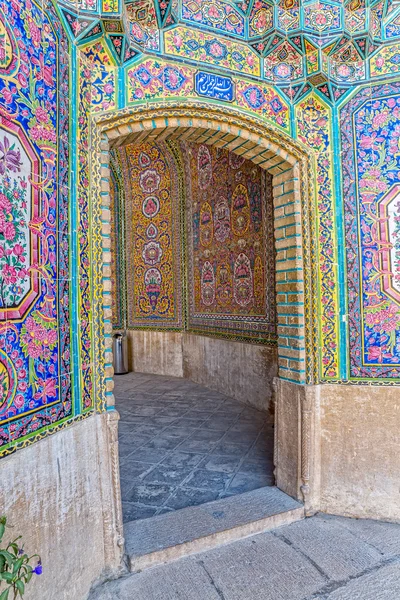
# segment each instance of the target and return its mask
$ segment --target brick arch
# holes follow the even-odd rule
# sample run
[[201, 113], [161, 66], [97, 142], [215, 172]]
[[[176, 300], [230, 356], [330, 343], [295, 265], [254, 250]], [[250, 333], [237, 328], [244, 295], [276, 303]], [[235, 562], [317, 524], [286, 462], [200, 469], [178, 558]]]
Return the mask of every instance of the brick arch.
[[[135, 107], [97, 117], [92, 124], [98, 153], [93, 159], [97, 167], [101, 167], [98, 174], [101, 201], [97, 211], [101, 225], [99, 236], [102, 269], [99, 274], [98, 288], [103, 290], [102, 314], [105, 334], [105, 363], [102, 368], [106, 381], [107, 405], [113, 404], [112, 356], [111, 341], [111, 293], [110, 268], [111, 260], [110, 245], [109, 150], [127, 144], [174, 139], [207, 144], [224, 148], [251, 160], [273, 175], [274, 224], [277, 255], [276, 274], [278, 357], [280, 379], [299, 384], [314, 383], [316, 378], [316, 363], [314, 355], [316, 328], [312, 324], [312, 315], [316, 314], [314, 306], [316, 277], [313, 273], [313, 197], [310, 156], [305, 148], [285, 134], [269, 126], [259, 118], [252, 118], [231, 107], [220, 107], [203, 103], [192, 103], [186, 100], [180, 103], [167, 102]], [[92, 211], [96, 215], [96, 205]]]

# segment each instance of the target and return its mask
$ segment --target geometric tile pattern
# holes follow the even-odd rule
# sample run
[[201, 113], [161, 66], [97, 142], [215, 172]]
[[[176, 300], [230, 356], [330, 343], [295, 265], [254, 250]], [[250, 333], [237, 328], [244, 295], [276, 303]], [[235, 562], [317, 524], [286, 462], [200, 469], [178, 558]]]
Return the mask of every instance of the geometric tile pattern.
[[[317, 380], [397, 383], [399, 373], [400, 351], [398, 248], [399, 123], [400, 23], [399, 6], [391, 0], [263, 0], [247, 3], [198, 0], [133, 0], [124, 11], [121, 0], [61, 0], [55, 9], [34, 1], [0, 4], [0, 446], [5, 454], [94, 411], [94, 399], [102, 397], [102, 367], [94, 362], [109, 343], [111, 324], [104, 331], [103, 312], [99, 308], [101, 259], [109, 238], [100, 239], [96, 227], [108, 210], [93, 193], [99, 186], [101, 199], [108, 197], [104, 178], [90, 154], [97, 134], [93, 122], [108, 111], [136, 111], [165, 102], [207, 101], [209, 107], [243, 114], [251, 130], [258, 117], [280, 137], [282, 150], [293, 139], [315, 168], [308, 178], [316, 236], [303, 232], [318, 260], [310, 266], [314, 280], [305, 282], [306, 305], [310, 288], [315, 291], [315, 311], [307, 324], [317, 340], [310, 352], [319, 356]], [[156, 270], [151, 264], [145, 266], [155, 276], [142, 279], [141, 297], [159, 307]], [[303, 326], [290, 311], [290, 294], [286, 292], [285, 315], [277, 315], [295, 330]], [[276, 240], [296, 257], [297, 232]], [[153, 261], [159, 238], [145, 240], [144, 260]], [[168, 314], [175, 328], [183, 323], [178, 300]], [[301, 209], [297, 210], [295, 205], [279, 207], [283, 222], [289, 209], [302, 225]], [[296, 344], [312, 344], [299, 335]], [[104, 275], [105, 287], [110, 286], [110, 276]], [[295, 270], [284, 276], [299, 278]]]
[[[65, 51], [67, 40], [54, 11], [45, 12], [35, 4], [21, 6], [17, 13], [11, 4], [5, 3], [0, 14], [1, 49], [0, 54], [0, 456], [43, 436], [69, 420], [74, 415], [71, 372], [70, 305], [70, 257], [68, 175], [69, 151], [69, 108], [65, 95], [70, 77], [68, 59]], [[46, 29], [47, 47], [41, 47], [41, 34]]]
[[[112, 28], [109, 19], [93, 1], [93, 6], [76, 6], [75, 2], [65, 2], [69, 10], [64, 12], [77, 39], [84, 40], [93, 30], [94, 16], [103, 17], [95, 23], [104, 30], [107, 43], [112, 49], [118, 64], [136, 57], [138, 52], [169, 54], [217, 68], [252, 74], [276, 84], [288, 97], [293, 98], [293, 88], [284, 84], [296, 84], [295, 94], [299, 97], [307, 94], [311, 85], [332, 101], [339, 99], [336, 87], [346, 88], [380, 74], [368, 58], [382, 52], [385, 60], [385, 47], [400, 36], [400, 15], [390, 0], [347, 0], [341, 3], [334, 0], [266, 0], [241, 4], [220, 0], [214, 4], [204, 0], [179, 0], [175, 2], [161, 2], [157, 0], [135, 0], [126, 2], [128, 19], [119, 19]], [[112, 33], [117, 28], [119, 34]]]
[[[349, 356], [351, 376], [355, 378], [398, 378], [400, 359], [400, 296], [398, 292], [399, 277], [398, 268], [399, 225], [398, 208], [400, 160], [399, 146], [400, 134], [399, 118], [400, 112], [400, 84], [394, 83], [383, 87], [377, 86], [359, 91], [341, 111], [341, 132], [342, 136], [348, 285], [349, 327]], [[359, 183], [355, 187], [355, 177]]]

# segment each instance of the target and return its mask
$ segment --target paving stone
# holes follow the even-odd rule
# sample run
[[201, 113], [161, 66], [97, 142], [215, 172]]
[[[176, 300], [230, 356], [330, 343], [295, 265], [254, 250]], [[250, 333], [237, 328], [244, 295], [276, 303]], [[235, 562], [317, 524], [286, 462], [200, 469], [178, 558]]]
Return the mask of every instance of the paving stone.
[[[90, 600], [197, 600], [398, 600], [400, 596], [400, 525], [322, 515], [314, 517], [264, 533], [221, 546], [213, 550], [200, 553], [108, 583], [95, 590], [90, 596]], [[193, 533], [195, 508], [191, 507], [182, 511], [131, 523], [126, 526], [128, 553], [132, 551], [130, 544], [150, 543], [152, 526], [157, 518], [157, 536], [152, 543], [156, 549], [173, 534], [179, 537], [180, 543]], [[285, 501], [297, 504], [274, 487], [249, 493], [260, 497], [259, 510], [265, 505], [264, 495], [276, 496], [282, 509]], [[196, 521], [201, 539], [206, 519], [216, 515], [215, 504], [198, 507], [202, 515]], [[236, 514], [243, 513], [242, 500], [249, 495], [244, 494], [228, 500]], [[246, 510], [251, 518], [260, 518], [252, 505]], [[169, 509], [162, 506], [156, 509], [144, 506], [144, 510], [163, 512]], [[221, 521], [215, 518], [213, 522], [217, 526]], [[218, 511], [225, 516], [227, 509]], [[188, 496], [192, 490], [183, 490]], [[226, 528], [233, 527], [231, 522]]]
[[135, 408], [130, 410], [130, 413], [134, 416], [155, 416], [160, 413], [159, 412], [159, 408], [158, 407], [150, 406], [136, 406]]
[[174, 424], [175, 426], [191, 428], [191, 429], [195, 429], [199, 428], [201, 424], [205, 422], [205, 418], [200, 419], [196, 419], [184, 417], [182, 419], [176, 420]]
[[207, 457], [200, 463], [199, 468], [205, 469], [211, 471], [215, 471], [227, 473], [233, 473], [239, 464], [240, 458], [236, 457], [228, 456], [212, 455]]
[[149, 518], [155, 515], [157, 511], [156, 507], [151, 507], [138, 505], [130, 502], [122, 502], [123, 520], [125, 522], [141, 519]]
[[348, 582], [344, 585], [324, 597], [320, 596], [320, 600], [398, 600], [400, 597], [400, 561], [382, 567]]
[[217, 491], [221, 491], [224, 490], [226, 483], [229, 481], [230, 475], [226, 473], [214, 471], [210, 471], [199, 469], [194, 471], [191, 475], [185, 482], [185, 487], [188, 488], [209, 489]]
[[254, 432], [254, 434], [259, 434], [262, 428], [262, 423], [241, 423], [239, 419], [239, 421], [233, 424], [230, 430], [230, 431], [234, 432], [245, 433], [250, 433]]
[[176, 448], [180, 451], [186, 451], [192, 453], [200, 453], [207, 454], [212, 451], [218, 441], [202, 440], [197, 440], [189, 439], [184, 441]]
[[132, 455], [126, 459], [125, 458], [124, 465], [124, 479], [129, 480], [138, 477], [153, 467], [153, 465], [144, 462], [136, 461], [134, 455]]
[[231, 426], [233, 424], [231, 420], [229, 423], [215, 419], [215, 417], [211, 417], [213, 418], [209, 419], [201, 424], [200, 427], [203, 430], [216, 431], [221, 432], [222, 436]]
[[209, 577], [202, 566], [193, 561], [189, 561], [183, 565], [179, 563], [169, 565], [168, 573], [164, 573], [162, 568], [158, 568], [135, 575], [116, 582], [111, 582], [99, 589], [91, 596], [91, 600], [137, 600], [221, 600], [221, 597], [210, 581]]
[[156, 449], [173, 450], [176, 446], [182, 442], [181, 438], [177, 439], [173, 437], [164, 437], [160, 436], [156, 437], [151, 441], [147, 443], [143, 446], [143, 449]]
[[126, 457], [131, 455], [135, 449], [135, 446], [130, 442], [128, 443], [119, 443], [119, 448], [118, 446], [120, 460], [125, 458]]
[[265, 475], [267, 474], [271, 478], [273, 475], [274, 467], [273, 460], [261, 459], [245, 459], [240, 466], [239, 471], [241, 473]]
[[[131, 373], [116, 379], [115, 395], [121, 418], [119, 428], [121, 477], [124, 481], [124, 499], [135, 497], [134, 487], [141, 485], [168, 485], [174, 494], [174, 507], [196, 505], [214, 500], [225, 492], [225, 479], [221, 484], [211, 474], [208, 482], [203, 474], [201, 484], [206, 489], [186, 488], [185, 482], [198, 467], [200, 462], [207, 458], [202, 467], [203, 472], [227, 474], [231, 477], [248, 450], [249, 445], [253, 443], [264, 424], [258, 411], [254, 413], [242, 404], [223, 395], [186, 380], [169, 377]], [[223, 446], [218, 452], [230, 452], [228, 456], [211, 454], [217, 445], [224, 442], [234, 446]], [[266, 471], [274, 469], [268, 456], [262, 456], [255, 460], [264, 461]], [[240, 416], [244, 411], [248, 418], [241, 423]], [[257, 414], [257, 420], [251, 421], [248, 414]], [[132, 518], [140, 512], [130, 510], [129, 514]], [[259, 473], [255, 467], [248, 469], [249, 473]], [[236, 488], [241, 493], [246, 487], [242, 485]], [[272, 436], [268, 443], [273, 447]], [[201, 476], [192, 477], [194, 482]], [[237, 446], [237, 439], [243, 444]], [[241, 466], [241, 472], [247, 471]], [[140, 501], [141, 506], [147, 504]]]
[[218, 441], [224, 436], [224, 432], [222, 431], [208, 430], [199, 429], [192, 432], [191, 431], [190, 438], [192, 440], [202, 440], [213, 441], [217, 442]]
[[152, 470], [149, 474], [144, 477], [143, 481], [146, 483], [148, 482], [153, 483], [163, 483], [174, 486], [178, 485], [192, 473], [192, 469], [187, 467], [180, 468], [178, 467], [170, 466], [164, 465], [159, 466]]
[[269, 459], [273, 458], [273, 448], [270, 449], [269, 450], [267, 446], [265, 448], [261, 447], [254, 447], [250, 449], [248, 453], [247, 458], [254, 459]]
[[198, 393], [197, 397], [199, 402], [193, 403], [193, 411], [198, 412], [208, 412], [215, 413], [220, 405], [222, 401], [220, 400], [211, 400], [202, 398]]
[[164, 504], [171, 494], [173, 487], [166, 485], [162, 485], [138, 482], [138, 483], [133, 486], [129, 493], [127, 493], [123, 499], [128, 502], [131, 502], [143, 504], [150, 506], [158, 507]]
[[155, 435], [138, 433], [133, 432], [128, 441], [126, 433], [121, 434], [125, 436], [125, 437], [119, 441], [119, 446], [131, 447], [132, 450], [150, 442]]
[[243, 493], [266, 486], [274, 485], [274, 480], [270, 473], [246, 473], [238, 472], [233, 479], [228, 488], [227, 491], [232, 492], [239, 494]]
[[[209, 574], [224, 600], [303, 600], [319, 590], [327, 581], [325, 577], [302, 555], [279, 539], [268, 532], [251, 538], [233, 543], [203, 554], [199, 559]], [[288, 530], [289, 526], [282, 529]]]
[[241, 414], [243, 411], [243, 406], [241, 405], [237, 402], [232, 402], [224, 401], [218, 408], [216, 413], [218, 416], [222, 414], [237, 415]]
[[236, 443], [241, 443], [251, 445], [255, 442], [258, 436], [258, 433], [251, 432], [251, 433], [248, 432], [246, 433], [234, 431], [229, 430], [223, 437], [223, 442]]
[[203, 419], [207, 419], [212, 416], [214, 411], [207, 410], [203, 410], [197, 409], [199, 410], [190, 409], [185, 415], [186, 418], [193, 419], [198, 419], [196, 418]]
[[172, 509], [167, 507], [163, 507], [158, 509], [157, 508], [156, 516], [165, 514], [169, 513], [174, 512], [174, 509]]
[[176, 419], [175, 417], [159, 416], [157, 417], [153, 417], [150, 423], [151, 424], [164, 426], [172, 424]]
[[237, 444], [230, 442], [226, 442], [222, 441], [216, 445], [212, 453], [212, 454], [216, 454], [228, 456], [235, 456], [240, 457], [245, 456], [248, 451], [250, 444]]
[[[281, 522], [280, 515], [284, 520], [286, 511], [293, 513], [293, 518], [300, 518], [305, 514], [302, 505], [275, 488], [264, 488], [245, 494], [196, 506], [190, 506], [179, 511], [174, 511], [169, 514], [155, 517], [145, 522], [131, 522], [126, 525], [125, 530], [126, 552], [131, 563], [135, 562], [138, 568], [143, 568], [144, 564], [155, 566], [153, 553], [167, 552], [172, 559], [171, 552], [176, 558], [176, 551], [182, 549], [183, 545], [193, 542], [203, 543], [205, 539], [214, 541], [220, 534], [225, 542], [230, 540], [231, 531], [235, 537], [239, 528], [243, 535], [251, 533], [253, 525], [259, 522], [261, 527], [266, 527], [265, 521], [271, 518], [276, 521]], [[163, 506], [169, 506], [170, 497]]]
[[178, 407], [172, 407], [170, 408], [166, 408], [162, 410], [162, 414], [163, 416], [180, 417], [185, 413], [184, 409], [182, 407], [176, 408]]
[[169, 507], [175, 510], [198, 505], [214, 501], [219, 497], [219, 491], [191, 489], [190, 488], [180, 487], [167, 501]]
[[376, 548], [385, 558], [389, 558], [400, 555], [400, 526], [396, 524], [364, 519], [355, 519], [319, 514], [316, 518], [320, 519], [324, 522], [334, 521], [337, 525], [346, 529], [359, 539]]
[[179, 441], [182, 441], [188, 438], [191, 434], [191, 430], [181, 427], [175, 427], [171, 426], [162, 431], [162, 437], [165, 438], [170, 438], [175, 439]]
[[136, 481], [132, 478], [121, 478], [120, 481], [121, 496], [122, 500], [124, 500], [130, 497], [130, 493]]
[[174, 401], [169, 403], [170, 408], [178, 409], [179, 411], [179, 416], [181, 417], [191, 408], [192, 408], [193, 404], [185, 400], [181, 399], [180, 401]]
[[136, 424], [131, 426], [129, 433], [124, 433], [125, 439], [128, 435], [130, 439], [134, 439], [135, 434], [146, 435], [150, 437], [154, 437], [160, 433], [160, 427], [152, 425], [144, 424], [138, 425]]
[[[150, 464], [156, 464], [162, 461], [165, 457], [170, 451], [165, 449], [153, 449], [146, 447], [141, 447], [141, 448], [134, 450], [130, 456], [136, 460], [142, 462], [147, 462]], [[123, 469], [124, 464], [123, 462], [120, 469]]]
[[174, 451], [163, 459], [162, 464], [167, 465], [178, 467], [196, 467], [200, 461], [204, 459], [204, 454], [187, 453]]
[[[300, 551], [309, 558], [330, 578], [337, 580], [345, 580], [349, 577], [353, 577], [381, 561], [382, 557], [380, 552], [353, 535], [351, 532], [340, 526], [334, 521], [324, 521], [316, 519], [307, 519], [307, 520], [294, 524], [284, 532], [277, 532], [277, 534], [295, 549]], [[332, 541], [327, 544], [327, 538]]]

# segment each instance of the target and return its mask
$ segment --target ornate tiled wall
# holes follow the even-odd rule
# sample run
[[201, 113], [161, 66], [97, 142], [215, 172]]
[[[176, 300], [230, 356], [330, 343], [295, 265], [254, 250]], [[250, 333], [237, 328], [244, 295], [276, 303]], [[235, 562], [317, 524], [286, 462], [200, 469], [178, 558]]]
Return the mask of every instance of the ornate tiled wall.
[[[362, 220], [362, 210], [349, 212], [349, 197], [359, 202], [354, 183], [366, 180], [352, 165], [366, 150], [364, 141], [356, 142], [360, 126], [351, 112], [359, 92], [367, 99], [371, 94], [386, 96], [390, 78], [397, 79], [400, 67], [398, 39], [400, 32], [400, 7], [391, 1], [357, 0], [348, 2], [300, 0], [253, 2], [247, 4], [176, 1], [168, 3], [130, 2], [122, 33], [124, 50], [117, 59], [105, 20], [101, 35], [93, 33], [93, 39], [100, 40], [115, 62], [106, 69], [115, 80], [116, 104], [121, 108], [136, 107], [162, 101], [208, 100], [210, 106], [227, 106], [264, 119], [267, 124], [282, 132], [282, 143], [285, 147], [285, 134], [300, 142], [311, 157], [314, 167], [315, 256], [316, 316], [313, 326], [319, 340], [313, 347], [319, 379], [323, 381], [342, 382], [376, 379], [385, 384], [396, 380], [396, 335], [373, 327], [370, 305], [375, 303], [367, 284], [368, 278], [364, 263], [366, 250], [363, 245], [365, 224]], [[387, 232], [379, 234], [376, 258], [367, 263], [375, 265], [373, 284], [380, 289], [378, 306], [390, 312], [387, 318], [394, 327], [396, 301], [391, 289], [396, 257], [384, 246], [393, 243], [396, 227], [390, 223], [395, 217], [395, 202], [389, 199], [378, 215], [387, 220]], [[388, 191], [396, 197], [394, 167], [387, 178], [384, 172], [391, 161], [386, 162], [372, 152], [378, 170], [374, 176], [386, 178]], [[92, 47], [88, 30], [77, 38]], [[349, 222], [358, 229], [349, 234]], [[356, 265], [358, 277], [350, 277]], [[280, 319], [280, 297], [276, 313]], [[393, 115], [393, 132], [398, 119]], [[387, 156], [393, 146], [388, 142]], [[371, 362], [374, 352], [379, 358]]]
[[203, 145], [185, 144], [182, 149], [185, 165], [185, 181], [187, 209], [188, 325], [189, 330], [218, 334], [223, 333], [264, 342], [274, 340], [276, 322], [275, 311], [275, 256], [273, 226], [272, 178], [252, 162], [226, 150]]
[[[311, 162], [310, 182], [312, 223], [316, 233], [305, 240], [311, 248], [313, 281], [305, 283], [306, 301], [314, 285], [311, 323], [314, 369], [307, 381], [398, 384], [400, 351], [397, 234], [399, 92], [397, 80], [400, 72], [400, 6], [394, 0], [266, 0], [249, 2], [192, 0], [133, 0], [91, 0], [48, 2], [48, 6], [28, 0], [16, 3], [0, 0], [0, 388], [0, 453], [7, 453], [103, 406], [112, 394], [111, 382], [104, 393], [104, 375], [110, 372], [112, 323], [110, 306], [114, 275], [132, 267], [110, 257], [109, 188], [113, 204], [124, 208], [121, 160], [133, 160], [138, 194], [142, 169], [138, 156], [119, 150], [110, 181], [92, 151], [99, 142], [95, 119], [121, 111], [148, 109], [164, 102], [191, 103], [207, 101], [210, 111], [219, 108], [262, 122], [279, 136], [284, 153], [292, 139]], [[181, 328], [185, 315], [180, 303], [182, 275], [178, 270], [171, 288], [162, 288], [157, 274], [146, 282], [144, 263], [136, 266], [142, 306], [158, 314], [163, 327]], [[177, 224], [168, 223], [169, 248], [156, 234], [151, 252], [161, 247], [166, 265], [180, 254]], [[113, 308], [113, 325], [120, 326], [138, 319], [136, 299]], [[287, 277], [297, 277], [297, 230], [290, 244], [285, 230], [285, 258], [278, 257], [276, 268], [292, 259], [293, 269], [283, 268]], [[292, 328], [299, 326], [290, 310], [290, 293], [277, 293], [277, 320], [291, 319]], [[161, 161], [174, 164], [173, 148], [164, 143]], [[123, 235], [121, 213], [113, 212], [113, 229]], [[145, 222], [127, 220], [138, 239]], [[176, 177], [162, 183], [172, 198], [175, 194]], [[284, 225], [286, 205], [283, 198], [276, 212]], [[312, 343], [298, 335], [298, 347]]]
[[[53, 9], [46, 12], [34, 2], [15, 4], [1, 1], [0, 6], [0, 398], [0, 456], [31, 440], [40, 438], [71, 420], [79, 411], [78, 400], [73, 392], [70, 297], [71, 293], [71, 251], [69, 189], [69, 171], [70, 149], [69, 143], [70, 111], [68, 96], [70, 74], [67, 38]], [[44, 31], [47, 43], [42, 43]]]
[[[275, 257], [273, 224], [272, 177], [254, 163], [228, 151], [201, 144], [156, 143], [126, 145], [113, 154], [113, 165], [119, 162], [124, 181], [117, 183], [114, 173], [111, 179], [113, 271], [118, 274], [117, 262], [126, 263], [126, 269], [113, 278], [114, 329], [121, 329], [120, 316], [126, 306], [126, 326], [130, 328], [171, 329], [194, 331], [263, 343], [274, 343], [276, 338], [275, 289]], [[118, 216], [123, 210], [126, 217], [121, 220]]]
[[341, 122], [342, 157], [344, 182], [344, 203], [346, 246], [346, 265], [348, 276], [347, 296], [349, 345], [348, 352], [350, 375], [356, 378], [395, 378], [399, 377], [400, 348], [399, 241], [400, 173], [400, 86], [398, 82], [382, 86], [375, 86], [358, 91], [340, 112]]
[[[118, 152], [124, 179], [125, 199], [125, 227], [126, 245], [118, 248], [118, 253], [122, 256], [126, 256], [126, 273], [125, 278], [127, 299], [126, 323], [128, 327], [152, 327], [172, 329], [179, 329], [183, 326], [182, 305], [181, 222], [180, 213], [181, 201], [176, 163], [170, 149], [165, 144], [148, 143], [140, 145], [127, 145]], [[118, 284], [121, 291], [123, 282]], [[116, 304], [122, 300], [116, 300]]]

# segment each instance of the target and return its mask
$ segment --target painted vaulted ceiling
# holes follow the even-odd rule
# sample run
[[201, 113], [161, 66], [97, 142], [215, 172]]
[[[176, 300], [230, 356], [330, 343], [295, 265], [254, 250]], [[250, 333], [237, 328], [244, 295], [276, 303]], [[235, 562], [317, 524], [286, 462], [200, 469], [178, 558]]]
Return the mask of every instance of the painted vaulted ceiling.
[[297, 98], [300, 89], [305, 92], [312, 86], [332, 92], [334, 87], [336, 98], [349, 87], [370, 79], [370, 69], [379, 69], [379, 61], [384, 60], [386, 76], [392, 63], [394, 72], [398, 72], [400, 60], [400, 0], [174, 0], [135, 0], [124, 3], [120, 0], [63, 0], [60, 4], [65, 20], [78, 43], [83, 45], [102, 37], [106, 39], [116, 63], [120, 65], [137, 60], [144, 54], [167, 55], [188, 62], [210, 65], [222, 70], [241, 72], [277, 85], [289, 99]]

